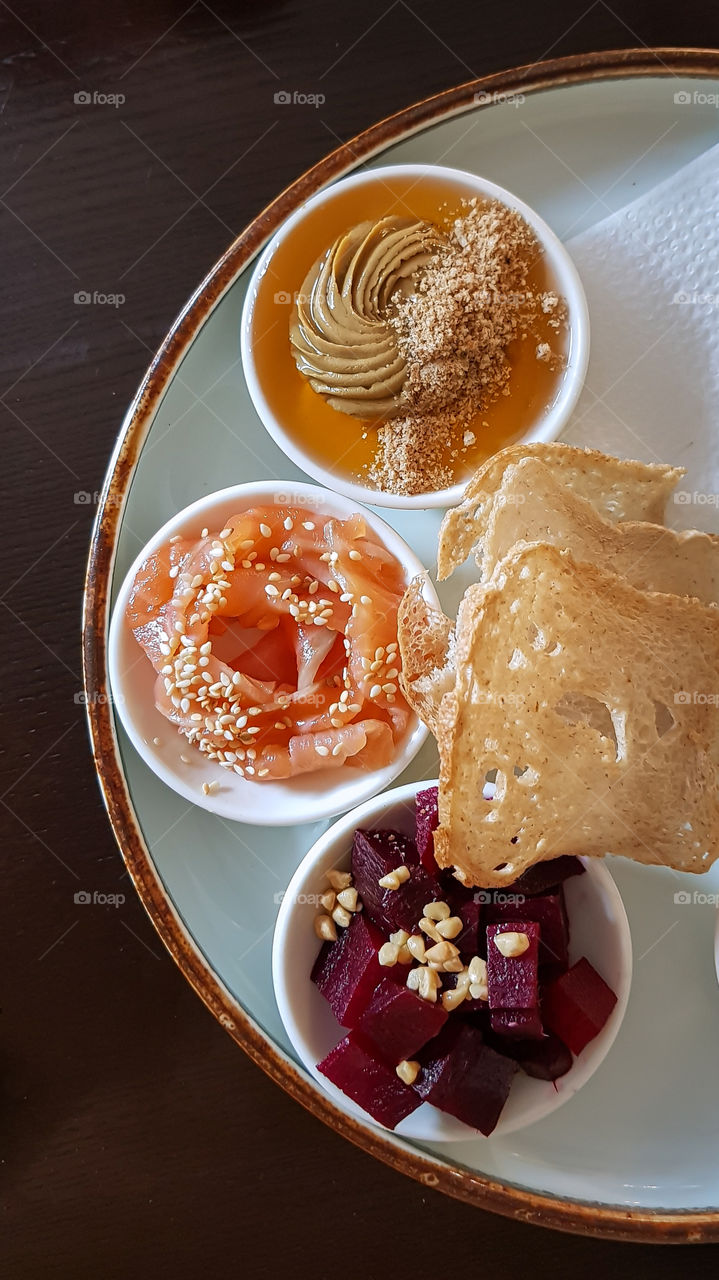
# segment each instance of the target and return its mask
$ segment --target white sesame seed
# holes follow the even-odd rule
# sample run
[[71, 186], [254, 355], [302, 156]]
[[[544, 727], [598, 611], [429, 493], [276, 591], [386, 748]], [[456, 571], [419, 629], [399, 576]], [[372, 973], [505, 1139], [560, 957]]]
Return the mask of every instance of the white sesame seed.
[[154, 737], [152, 741], [154, 746], [159, 747], [162, 745], [161, 739], [158, 737]]
[[204, 527], [201, 532], [201, 536], [202, 538], [206, 538], [208, 536], [209, 532], [208, 527]]
[[277, 588], [272, 582], [266, 584], [264, 589], [267, 596], [272, 597], [278, 597], [280, 594]]
[[313, 531], [315, 529], [315, 525], [312, 521], [303, 522], [302, 526], [305, 530], [309, 531]]
[[329, 748], [321, 744], [315, 744], [316, 753], [322, 757], [325, 757], [329, 755]]
[[343, 748], [341, 743], [337, 743], [332, 749], [332, 755], [335, 757], [342, 753], [341, 752]]
[[374, 699], [380, 696], [382, 692], [382, 687], [378, 684], [374, 684], [371, 688], [369, 692], [369, 698]]
[[179, 572], [179, 566], [173, 566], [169, 572], [169, 576], [171, 579], [175, 579]]
[[294, 525], [292, 520], [289, 516], [284, 519], [284, 528], [288, 531], [293, 531]]
[[265, 539], [271, 537], [272, 531], [270, 527], [265, 523], [260, 523], [259, 529], [261, 534]]
[[358, 561], [362, 558], [360, 552], [353, 548], [349, 552], [349, 557], [351, 560]]

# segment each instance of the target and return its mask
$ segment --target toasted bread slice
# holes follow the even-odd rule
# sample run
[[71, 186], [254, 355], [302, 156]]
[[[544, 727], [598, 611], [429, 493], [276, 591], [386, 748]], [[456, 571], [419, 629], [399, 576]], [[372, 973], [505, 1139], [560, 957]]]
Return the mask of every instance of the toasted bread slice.
[[473, 553], [478, 563], [482, 560], [487, 508], [500, 485], [507, 465], [519, 463], [523, 458], [535, 458], [552, 468], [563, 485], [590, 503], [608, 521], [649, 521], [661, 524], [668, 496], [684, 472], [681, 468], [623, 460], [595, 451], [581, 449], [567, 444], [538, 442], [511, 446], [494, 455], [482, 465], [468, 483], [462, 503], [446, 513], [440, 530], [438, 552], [438, 578], [443, 581]]
[[675, 532], [662, 525], [636, 521], [613, 523], [600, 515], [592, 504], [562, 483], [555, 470], [531, 456], [506, 467], [499, 487], [487, 507], [480, 581], [488, 580], [496, 563], [518, 542], [545, 541], [570, 551], [575, 559], [596, 563], [626, 578], [631, 584], [642, 589], [695, 597], [706, 604], [719, 602], [719, 537], [696, 531]]
[[[457, 627], [454, 688], [443, 696], [436, 725], [441, 759], [439, 802], [440, 825], [434, 839], [439, 866], [452, 867], [466, 884], [506, 888], [531, 864], [565, 854], [602, 855], [608, 852], [683, 871], [705, 872], [719, 853], [719, 611], [688, 598], [637, 590], [617, 575], [538, 542], [515, 549], [497, 565], [488, 585], [468, 588]], [[497, 770], [495, 800], [483, 800], [484, 778]]]
[[453, 623], [443, 613], [429, 605], [423, 594], [423, 578], [419, 575], [411, 583], [405, 593], [398, 612], [398, 635], [401, 664], [400, 686], [408, 703], [432, 732], [436, 731], [438, 709], [442, 696], [454, 684], [453, 645]]

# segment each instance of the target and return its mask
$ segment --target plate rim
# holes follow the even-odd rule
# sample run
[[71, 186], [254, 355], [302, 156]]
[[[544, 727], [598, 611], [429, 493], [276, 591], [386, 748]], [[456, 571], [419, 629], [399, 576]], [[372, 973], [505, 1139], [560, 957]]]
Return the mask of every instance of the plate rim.
[[232, 1038], [264, 1072], [307, 1110], [353, 1144], [425, 1186], [505, 1217], [572, 1233], [625, 1241], [655, 1243], [706, 1243], [719, 1241], [719, 1210], [671, 1211], [630, 1208], [539, 1193], [437, 1159], [342, 1113], [260, 1028], [214, 973], [167, 896], [141, 832], [123, 770], [108, 691], [106, 647], [109, 618], [109, 590], [125, 502], [136, 465], [156, 411], [177, 367], [220, 299], [297, 204], [322, 187], [397, 142], [436, 123], [474, 109], [489, 110], [496, 102], [475, 103], [475, 94], [527, 93], [602, 80], [655, 76], [710, 77], [719, 75], [719, 49], [644, 46], [564, 57], [521, 66], [471, 80], [420, 101], [385, 118], [332, 151], [290, 184], [256, 216], [213, 266], [178, 315], [152, 361], [125, 416], [107, 470], [93, 528], [83, 594], [82, 645], [86, 713], [96, 773], [112, 829], [135, 888], [157, 932], [186, 979]]

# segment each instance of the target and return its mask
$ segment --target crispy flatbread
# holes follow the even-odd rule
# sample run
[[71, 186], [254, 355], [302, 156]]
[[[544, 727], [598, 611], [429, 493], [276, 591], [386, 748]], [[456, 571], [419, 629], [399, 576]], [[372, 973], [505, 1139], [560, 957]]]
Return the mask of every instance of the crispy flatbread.
[[407, 702], [434, 734], [437, 728], [437, 715], [441, 697], [454, 683], [454, 667], [452, 658], [453, 638], [453, 623], [440, 611], [432, 607], [423, 596], [423, 578], [419, 575], [411, 583], [405, 593], [398, 612], [398, 634], [401, 663], [400, 685]]
[[694, 597], [707, 604], [719, 602], [719, 537], [693, 530], [678, 532], [657, 524], [635, 521], [613, 523], [599, 514], [594, 505], [564, 484], [555, 470], [532, 456], [506, 466], [499, 488], [486, 508], [486, 529], [482, 537], [484, 553], [480, 569], [480, 583], [489, 579], [494, 567], [518, 542], [544, 541], [570, 551], [576, 560], [588, 560], [625, 577], [629, 583], [642, 589]]
[[623, 460], [598, 452], [556, 442], [510, 446], [494, 455], [481, 466], [468, 483], [462, 503], [446, 513], [440, 530], [438, 550], [438, 578], [443, 581], [473, 553], [479, 564], [482, 558], [487, 509], [500, 485], [506, 467], [525, 458], [534, 458], [551, 467], [563, 485], [590, 503], [608, 521], [650, 521], [661, 525], [668, 496], [684, 472], [679, 468]]
[[[440, 825], [434, 839], [438, 864], [453, 868], [464, 882], [485, 887], [507, 887], [531, 864], [566, 854], [602, 855], [608, 852], [684, 871], [705, 872], [719, 854], [719, 611], [688, 598], [637, 590], [621, 577], [541, 542], [518, 547], [498, 563], [489, 584], [467, 589], [457, 627], [454, 687], [442, 697], [436, 718], [441, 763], [439, 801]], [[495, 800], [483, 800], [484, 779], [497, 770]]]

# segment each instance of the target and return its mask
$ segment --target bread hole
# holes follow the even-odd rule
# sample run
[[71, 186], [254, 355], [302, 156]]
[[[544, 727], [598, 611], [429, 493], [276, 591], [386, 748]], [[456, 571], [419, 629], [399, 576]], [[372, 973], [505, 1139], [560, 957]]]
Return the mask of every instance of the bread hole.
[[525, 765], [523, 766], [514, 766], [514, 777], [524, 785], [534, 785], [539, 779], [539, 773], [531, 766]]
[[515, 670], [528, 665], [526, 656], [521, 649], [515, 647], [515, 648], [507, 664], [509, 670]]
[[[617, 731], [617, 723], [622, 730], [621, 717], [622, 713], [615, 718], [607, 704], [589, 696], [576, 692], [564, 693], [554, 707], [555, 712], [569, 724], [574, 725], [583, 723], [613, 743], [618, 758], [620, 758]], [[621, 746], [623, 751], [624, 745], [623, 740]]]
[[654, 700], [655, 716], [655, 725], [658, 738], [662, 737], [673, 728], [676, 722], [674, 717], [668, 706], [661, 702]]
[[551, 647], [546, 649], [547, 656], [558, 656], [562, 650], [562, 646], [560, 642], [556, 641]]
[[541, 651], [546, 649], [548, 643], [546, 633], [533, 622], [530, 622], [527, 629], [527, 637], [532, 648], [537, 651]]
[[511, 869], [509, 864], [505, 862], [505, 863], [500, 864], [493, 869], [493, 874], [502, 874], [506, 872]]

